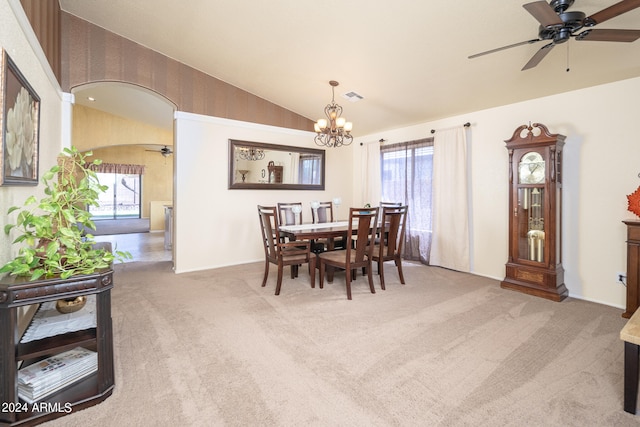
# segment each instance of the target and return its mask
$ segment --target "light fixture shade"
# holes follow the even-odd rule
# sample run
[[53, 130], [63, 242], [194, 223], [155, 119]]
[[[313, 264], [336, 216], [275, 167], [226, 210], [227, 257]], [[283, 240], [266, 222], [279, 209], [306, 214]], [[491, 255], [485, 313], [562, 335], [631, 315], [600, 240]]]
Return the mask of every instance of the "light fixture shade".
[[339, 128], [344, 128], [346, 121], [346, 119], [342, 117], [340, 117], [336, 119], [336, 126]]
[[328, 123], [326, 119], [319, 119], [317, 123], [319, 127], [321, 130], [326, 128]]
[[351, 132], [352, 130], [353, 125], [352, 122], [346, 122], [344, 126], [345, 133], [346, 132]]

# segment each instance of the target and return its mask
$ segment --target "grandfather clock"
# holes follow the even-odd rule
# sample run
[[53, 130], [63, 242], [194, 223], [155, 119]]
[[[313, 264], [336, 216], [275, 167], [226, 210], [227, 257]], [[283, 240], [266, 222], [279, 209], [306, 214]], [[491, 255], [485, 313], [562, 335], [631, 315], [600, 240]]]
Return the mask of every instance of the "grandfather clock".
[[509, 253], [505, 277], [500, 287], [511, 289], [556, 301], [561, 301], [569, 295], [564, 283], [564, 272], [561, 262], [562, 152], [565, 136], [557, 134], [550, 134], [546, 126], [538, 123], [518, 127], [510, 139], [505, 141], [509, 156]]

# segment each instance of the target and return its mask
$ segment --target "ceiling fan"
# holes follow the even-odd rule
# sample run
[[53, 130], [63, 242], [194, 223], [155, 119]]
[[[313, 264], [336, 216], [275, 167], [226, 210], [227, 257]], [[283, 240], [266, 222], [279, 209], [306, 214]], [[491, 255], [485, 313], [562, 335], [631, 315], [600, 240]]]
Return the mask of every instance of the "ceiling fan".
[[146, 151], [155, 152], [159, 152], [163, 155], [161, 156], [167, 157], [173, 153], [172, 149], [167, 146], [165, 146], [160, 150], [144, 150]]
[[552, 49], [556, 45], [566, 42], [572, 37], [579, 41], [599, 41], [622, 42], [632, 42], [640, 38], [640, 30], [616, 29], [594, 29], [593, 27], [605, 21], [640, 7], [640, 0], [624, 0], [606, 8], [587, 17], [585, 13], [578, 11], [566, 11], [574, 2], [574, 0], [551, 0], [549, 4], [545, 1], [536, 1], [522, 5], [540, 24], [538, 38], [509, 45], [472, 55], [468, 57], [470, 59], [518, 46], [550, 40], [551, 42], [541, 47], [521, 70], [526, 70], [537, 66]]

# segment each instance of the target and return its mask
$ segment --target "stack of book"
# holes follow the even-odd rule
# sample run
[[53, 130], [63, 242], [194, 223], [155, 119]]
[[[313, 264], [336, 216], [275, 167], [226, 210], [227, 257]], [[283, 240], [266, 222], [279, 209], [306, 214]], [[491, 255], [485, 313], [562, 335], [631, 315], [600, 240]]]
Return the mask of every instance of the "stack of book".
[[54, 393], [95, 372], [98, 364], [97, 353], [81, 347], [76, 348], [53, 356], [26, 367], [18, 371], [18, 393], [20, 398], [29, 403], [33, 403]]

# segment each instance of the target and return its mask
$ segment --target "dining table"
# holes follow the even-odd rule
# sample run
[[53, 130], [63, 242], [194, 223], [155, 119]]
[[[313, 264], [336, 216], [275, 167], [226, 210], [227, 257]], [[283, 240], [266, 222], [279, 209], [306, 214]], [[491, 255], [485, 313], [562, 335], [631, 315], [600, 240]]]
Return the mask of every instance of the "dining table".
[[[312, 246], [314, 241], [326, 239], [327, 243], [326, 251], [334, 250], [334, 245], [335, 239], [341, 237], [346, 241], [349, 230], [349, 224], [348, 220], [322, 223], [308, 223], [293, 225], [285, 225], [279, 226], [279, 231], [282, 237], [287, 237], [290, 241], [301, 240], [311, 240]], [[328, 269], [327, 276], [330, 283], [333, 279], [333, 269]], [[357, 227], [354, 222], [354, 228], [352, 232], [356, 233]], [[292, 270], [292, 278], [295, 273]], [[380, 224], [378, 224], [378, 231], [380, 228]]]

